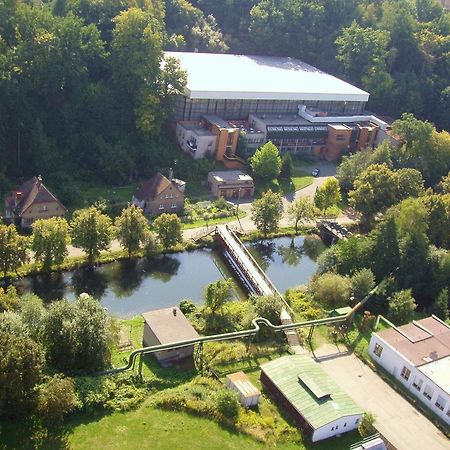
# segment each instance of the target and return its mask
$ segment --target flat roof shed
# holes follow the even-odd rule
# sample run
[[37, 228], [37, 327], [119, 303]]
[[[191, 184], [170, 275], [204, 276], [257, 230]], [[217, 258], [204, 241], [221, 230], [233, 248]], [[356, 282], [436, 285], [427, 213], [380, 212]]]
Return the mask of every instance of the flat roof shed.
[[306, 355], [289, 355], [261, 365], [261, 381], [276, 399], [280, 401], [293, 416], [297, 423], [310, 435], [313, 442], [331, 437], [357, 428], [363, 413], [362, 409], [346, 394], [342, 390], [324, 371], [319, 364]]
[[[198, 338], [198, 334], [191, 324], [178, 307], [171, 307], [147, 312], [142, 314], [145, 322], [144, 324], [143, 345], [147, 347], [163, 344], [168, 344]], [[161, 351], [154, 353], [159, 362], [164, 364], [190, 357], [193, 352], [193, 345], [189, 346]]]

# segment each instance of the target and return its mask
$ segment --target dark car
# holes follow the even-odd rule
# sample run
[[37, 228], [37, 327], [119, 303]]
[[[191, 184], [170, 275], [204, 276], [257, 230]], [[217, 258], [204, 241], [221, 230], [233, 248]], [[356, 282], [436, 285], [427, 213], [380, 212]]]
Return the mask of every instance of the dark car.
[[312, 172], [311, 173], [312, 176], [317, 177], [320, 173], [320, 169], [318, 168], [314, 168]]

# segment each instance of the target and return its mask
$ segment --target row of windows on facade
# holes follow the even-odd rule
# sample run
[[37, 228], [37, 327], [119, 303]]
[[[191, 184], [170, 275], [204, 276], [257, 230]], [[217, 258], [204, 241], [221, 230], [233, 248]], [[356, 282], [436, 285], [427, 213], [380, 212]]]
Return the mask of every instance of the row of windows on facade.
[[[333, 431], [338, 430], [339, 426], [337, 424], [335, 427], [334, 425], [331, 429], [331, 431]], [[356, 425], [358, 425], [359, 421], [359, 419], [356, 419], [355, 424]], [[348, 426], [347, 425], [346, 421], [343, 426], [344, 427]]]
[[[425, 385], [422, 395], [429, 400], [433, 397], [434, 391], [429, 385]], [[442, 396], [438, 395], [438, 397], [435, 403], [435, 406], [442, 411], [444, 410], [446, 404], [446, 400]], [[420, 393], [424, 381], [416, 376], [413, 381], [412, 386]], [[404, 366], [403, 367], [400, 376], [407, 381], [408, 381], [411, 375], [411, 370]], [[373, 352], [376, 356], [380, 357], [383, 351], [383, 347], [377, 343], [374, 348]], [[450, 406], [446, 413], [450, 418]]]
[[307, 107], [329, 112], [329, 113], [356, 114], [363, 112], [365, 103], [361, 102], [321, 101], [310, 101], [292, 100], [288, 101], [278, 100], [226, 100], [196, 99], [180, 98], [175, 110], [175, 120], [190, 119], [200, 118], [203, 114], [216, 114], [221, 116], [226, 119], [245, 119], [249, 113], [266, 114], [297, 114], [299, 104], [305, 104]]
[[[165, 208], [163, 204], [160, 204], [158, 209], [160, 210], [164, 210]], [[177, 208], [177, 205], [173, 203], [172, 205], [171, 203], [171, 208], [173, 209]]]

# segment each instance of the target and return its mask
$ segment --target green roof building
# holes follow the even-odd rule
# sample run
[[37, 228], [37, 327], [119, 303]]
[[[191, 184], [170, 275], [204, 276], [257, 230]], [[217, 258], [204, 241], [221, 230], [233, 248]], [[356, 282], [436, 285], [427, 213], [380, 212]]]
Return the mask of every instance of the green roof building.
[[261, 365], [261, 381], [275, 399], [281, 403], [292, 415], [297, 423], [310, 437], [313, 442], [332, 437], [357, 428], [362, 417], [364, 411], [329, 378], [320, 365], [308, 356], [302, 355], [289, 355]]

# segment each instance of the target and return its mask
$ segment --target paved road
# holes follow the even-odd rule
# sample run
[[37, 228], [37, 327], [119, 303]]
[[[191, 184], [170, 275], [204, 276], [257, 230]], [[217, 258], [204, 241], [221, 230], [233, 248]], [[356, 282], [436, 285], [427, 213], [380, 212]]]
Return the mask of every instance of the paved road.
[[[291, 225], [286, 214], [287, 208], [291, 202], [297, 198], [304, 197], [313, 198], [317, 188], [323, 184], [327, 178], [336, 174], [336, 165], [330, 162], [321, 161], [310, 165], [305, 165], [301, 167], [305, 172], [310, 173], [316, 167], [320, 169], [320, 176], [313, 179], [313, 184], [295, 192], [283, 198], [283, 215], [279, 225], [283, 227]], [[238, 208], [246, 212], [246, 217], [228, 223], [231, 227], [240, 229], [246, 232], [254, 231], [256, 228], [251, 218], [251, 202], [240, 202]], [[183, 231], [183, 237], [185, 240], [193, 238], [197, 238], [211, 230], [212, 226], [208, 228], [202, 227]], [[69, 245], [68, 250], [68, 256], [79, 256], [84, 255], [83, 250]], [[118, 250], [121, 248], [117, 240], [113, 240], [110, 246], [110, 250]], [[338, 222], [348, 223], [350, 218], [345, 217], [338, 219]]]
[[450, 450], [450, 442], [443, 433], [367, 366], [352, 354], [344, 354], [343, 356], [333, 357], [319, 361], [324, 370], [338, 383], [345, 392], [349, 395], [365, 410], [374, 413], [376, 417], [376, 425], [380, 432], [399, 450]]

